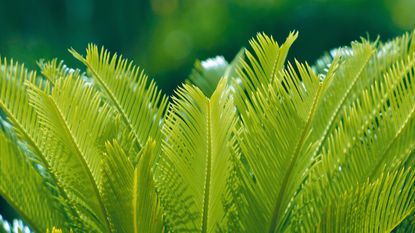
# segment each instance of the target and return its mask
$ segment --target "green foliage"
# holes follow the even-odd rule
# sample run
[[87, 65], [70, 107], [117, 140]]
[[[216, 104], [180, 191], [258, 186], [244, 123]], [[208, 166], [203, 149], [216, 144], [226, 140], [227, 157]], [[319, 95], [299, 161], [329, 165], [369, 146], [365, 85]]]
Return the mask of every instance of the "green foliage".
[[[415, 156], [415, 34], [407, 34], [386, 43], [361, 40], [327, 54], [313, 66], [296, 61], [291, 63], [285, 61], [290, 47], [298, 36], [292, 32], [282, 45], [263, 33], [250, 41], [251, 49], [242, 50], [230, 64], [220, 57], [197, 63], [188, 81], [177, 89], [170, 101], [142, 71], [133, 63], [90, 44], [84, 56], [73, 50], [69, 51], [88, 68], [84, 71], [71, 69], [56, 60], [39, 63], [41, 75], [28, 71], [21, 65], [6, 59], [1, 60], [0, 70], [0, 122], [0, 193], [34, 231], [42, 232], [284, 232], [405, 232], [415, 228]], [[10, 224], [3, 223], [4, 232], [10, 231]]]

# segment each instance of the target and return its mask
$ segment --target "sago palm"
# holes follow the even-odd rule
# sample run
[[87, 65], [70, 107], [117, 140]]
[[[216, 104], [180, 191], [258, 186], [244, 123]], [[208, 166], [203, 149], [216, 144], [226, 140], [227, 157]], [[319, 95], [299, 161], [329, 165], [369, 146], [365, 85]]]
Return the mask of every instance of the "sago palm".
[[[260, 34], [250, 41], [251, 48], [240, 52], [230, 64], [220, 57], [196, 63], [190, 78], [170, 97], [165, 96], [143, 72], [131, 62], [94, 45], [88, 46], [85, 56], [71, 49], [73, 56], [86, 66], [86, 71], [71, 69], [56, 60], [39, 63], [41, 74], [30, 71], [12, 60], [2, 59], [0, 65], [0, 194], [20, 215], [25, 223], [36, 232], [54, 231], [75, 232], [358, 232], [410, 232], [415, 230], [415, 174], [413, 170], [415, 151], [415, 33], [407, 34], [386, 43], [361, 40], [326, 54], [313, 66], [295, 61], [287, 64], [286, 59], [290, 47], [297, 37], [297, 33], [291, 33], [281, 45], [265, 34]], [[4, 222], [4, 230], [13, 230]], [[23, 224], [16, 223], [16, 228], [23, 229]]]

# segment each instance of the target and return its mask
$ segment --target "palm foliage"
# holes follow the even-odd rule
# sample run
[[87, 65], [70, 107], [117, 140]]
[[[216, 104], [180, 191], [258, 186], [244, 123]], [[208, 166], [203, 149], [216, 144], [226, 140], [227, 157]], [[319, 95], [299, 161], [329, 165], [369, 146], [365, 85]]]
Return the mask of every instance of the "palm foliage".
[[[263, 33], [250, 41], [251, 48], [242, 50], [230, 64], [220, 57], [196, 63], [188, 82], [179, 87], [169, 100], [143, 72], [131, 62], [94, 45], [88, 46], [85, 57], [76, 51], [69, 51], [88, 68], [84, 71], [69, 68], [57, 60], [39, 62], [40, 76], [7, 58], [0, 61], [0, 193], [34, 231], [117, 232], [402, 232], [415, 229], [415, 174], [414, 170], [415, 128], [415, 34], [406, 34], [387, 43], [371, 42], [363, 39], [325, 55], [313, 66], [298, 61], [286, 62], [289, 49], [297, 37], [297, 33], [291, 33], [282, 45]], [[10, 224], [3, 223], [4, 232], [10, 231]]]

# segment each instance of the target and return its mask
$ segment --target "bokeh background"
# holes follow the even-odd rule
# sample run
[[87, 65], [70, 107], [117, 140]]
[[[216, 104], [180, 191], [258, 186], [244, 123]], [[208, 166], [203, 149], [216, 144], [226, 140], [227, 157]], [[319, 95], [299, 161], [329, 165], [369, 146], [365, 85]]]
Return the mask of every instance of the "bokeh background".
[[230, 60], [242, 46], [246, 46], [248, 40], [258, 32], [265, 32], [273, 35], [279, 41], [284, 40], [290, 30], [298, 30], [300, 35], [292, 50], [291, 57], [312, 62], [325, 51], [337, 46], [345, 45], [361, 36], [375, 38], [379, 35], [384, 40], [413, 29], [415, 25], [415, 0], [135, 0], [0, 0], [0, 56], [12, 57], [27, 64], [30, 68], [36, 68], [36, 61], [41, 58], [50, 59], [56, 57], [63, 59], [70, 66], [80, 66], [66, 51], [71, 47], [83, 52], [87, 44], [91, 42], [103, 45], [112, 51], [120, 53], [133, 60], [147, 71], [149, 75], [157, 80], [159, 85], [169, 93], [189, 74], [195, 59], [203, 59], [220, 54]]
[[[0, 0], [0, 56], [11, 58], [25, 63], [29, 68], [37, 69], [36, 61], [40, 59], [51, 59], [57, 57], [72, 67], [82, 67], [66, 50], [71, 47], [83, 53], [88, 43], [92, 42], [104, 46], [113, 52], [120, 53], [145, 69], [147, 74], [156, 80], [159, 86], [170, 94], [190, 73], [195, 59], [204, 59], [222, 54], [229, 62], [241, 47], [248, 46], [248, 40], [258, 32], [264, 32], [272, 35], [279, 41], [283, 41], [291, 30], [299, 30], [299, 38], [293, 46], [289, 59], [295, 58], [312, 63], [327, 50], [347, 44], [362, 37], [375, 39], [379, 36], [384, 41], [415, 28], [415, 0], [134, 0]], [[0, 197], [0, 213], [9, 219], [15, 217]]]

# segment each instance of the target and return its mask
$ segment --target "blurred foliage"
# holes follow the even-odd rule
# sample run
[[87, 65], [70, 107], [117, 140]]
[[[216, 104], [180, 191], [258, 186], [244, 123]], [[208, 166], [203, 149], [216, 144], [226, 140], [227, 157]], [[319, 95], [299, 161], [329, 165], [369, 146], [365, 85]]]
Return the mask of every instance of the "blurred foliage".
[[[41, 57], [48, 59], [59, 57], [64, 58], [66, 63], [72, 66], [80, 66], [70, 56], [66, 49], [72, 47], [81, 51], [89, 42], [104, 45], [111, 50], [123, 54], [144, 68], [150, 76], [156, 79], [161, 87], [169, 92], [188, 76], [195, 60], [222, 55], [229, 61], [252, 36], [261, 31], [271, 34], [280, 42], [290, 30], [298, 30], [301, 34], [299, 41], [295, 44], [291, 56], [311, 63], [325, 51], [369, 34], [374, 40], [378, 34], [385, 40], [414, 28], [415, 24], [415, 1], [411, 0], [239, 0], [145, 0], [138, 1], [122, 0], [115, 1], [101, 0], [0, 0], [0, 54], [27, 63]], [[29, 67], [36, 67], [36, 62], [28, 63]]]

